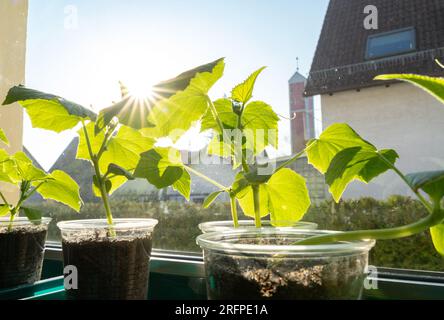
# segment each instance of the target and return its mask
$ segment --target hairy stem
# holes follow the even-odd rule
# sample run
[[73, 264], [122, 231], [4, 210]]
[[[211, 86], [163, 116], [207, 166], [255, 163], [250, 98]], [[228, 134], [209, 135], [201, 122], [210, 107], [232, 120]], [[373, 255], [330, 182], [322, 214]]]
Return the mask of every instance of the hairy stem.
[[276, 169], [276, 172], [287, 167], [297, 160], [298, 159], [302, 157], [306, 152], [306, 150], [305, 149], [300, 152], [294, 155], [288, 160], [286, 161], [282, 164]]
[[393, 164], [385, 157], [382, 154], [378, 153], [379, 158], [383, 161], [400, 177], [415, 194], [421, 202], [429, 212], [431, 214], [433, 214], [433, 206], [422, 196], [418, 190], [416, 190], [412, 187], [407, 179], [403, 173]]
[[224, 186], [212, 179], [198, 171], [188, 166], [184, 165], [185, 169], [190, 172], [201, 178], [210, 183], [218, 188], [222, 190], [228, 190], [228, 188]]
[[236, 197], [230, 195], [230, 199], [231, 211], [233, 222], [234, 227], [237, 228], [239, 227], [238, 219], [237, 208]]
[[98, 186], [106, 214], [107, 221], [110, 228], [110, 235], [115, 237], [115, 230], [112, 228], [113, 224], [113, 218], [109, 202], [109, 197], [108, 193], [106, 189], [105, 181], [104, 181], [100, 171], [99, 160], [97, 156], [93, 152], [91, 144], [87, 130], [84, 122], [82, 121], [83, 128], [87, 145], [88, 151], [93, 164], [97, 181]]
[[259, 185], [254, 185], [252, 186], [253, 192], [254, 209], [255, 217], [255, 224], [256, 228], [260, 228], [262, 227], [260, 209], [260, 200]]
[[9, 204], [6, 198], [0, 190], [0, 196], [3, 201], [5, 205], [9, 206]]
[[402, 238], [414, 235], [427, 230], [431, 227], [441, 222], [444, 218], [444, 212], [439, 207], [435, 209], [433, 213], [422, 219], [414, 223], [400, 227], [377, 230], [369, 230], [355, 231], [333, 234], [318, 236], [295, 242], [299, 245], [315, 245], [343, 241], [355, 241], [364, 239], [381, 240], [385, 240]]

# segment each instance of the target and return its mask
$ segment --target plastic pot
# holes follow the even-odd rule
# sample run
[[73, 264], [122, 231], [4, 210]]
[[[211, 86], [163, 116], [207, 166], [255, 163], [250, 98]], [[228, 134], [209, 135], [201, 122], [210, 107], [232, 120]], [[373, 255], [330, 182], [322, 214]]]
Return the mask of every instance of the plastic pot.
[[197, 238], [197, 242], [203, 249], [206, 274], [208, 298], [216, 300], [261, 299], [301, 300], [306, 299], [360, 299], [363, 289], [363, 283], [366, 277], [369, 250], [375, 245], [374, 241], [361, 241], [305, 246], [294, 244], [299, 240], [312, 236], [327, 234], [332, 232], [326, 231], [271, 228], [254, 229], [247, 230], [214, 232], [201, 235]]
[[[199, 224], [199, 229], [204, 233], [216, 232], [221, 231], [227, 231], [239, 229], [256, 229], [254, 220], [242, 220], [238, 221], [238, 228], [235, 228], [231, 219], [226, 221], [214, 221], [206, 222]], [[299, 221], [300, 222], [295, 222], [289, 223], [290, 228], [309, 230], [315, 230], [319, 226], [315, 223]], [[271, 221], [262, 221], [262, 228], [275, 228]]]
[[152, 245], [152, 236], [154, 228], [159, 221], [152, 219], [114, 219], [114, 224], [111, 228], [105, 220], [82, 220], [61, 222], [57, 224], [61, 231], [64, 262], [65, 267], [69, 265], [75, 267], [77, 271], [77, 290], [74, 285], [67, 291], [68, 299], [90, 299], [119, 300], [123, 299], [140, 300], [146, 299], [148, 290], [149, 267]]
[[8, 288], [25, 284], [31, 284], [39, 280], [41, 276], [48, 225], [51, 220], [50, 218], [43, 218], [38, 221], [30, 221], [26, 218], [16, 217], [13, 222], [9, 222], [9, 218], [0, 218], [0, 289]]

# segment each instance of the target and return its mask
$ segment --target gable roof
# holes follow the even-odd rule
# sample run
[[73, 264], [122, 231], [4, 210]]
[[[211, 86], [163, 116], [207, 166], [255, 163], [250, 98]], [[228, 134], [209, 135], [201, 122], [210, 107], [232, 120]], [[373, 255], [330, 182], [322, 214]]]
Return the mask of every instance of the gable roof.
[[[369, 4], [369, 0], [330, 0], [323, 26], [309, 76], [307, 82], [305, 95], [310, 96], [318, 94], [324, 94], [384, 84], [388, 84], [372, 80], [377, 75], [387, 73], [415, 73], [433, 75], [443, 75], [444, 71], [433, 61], [437, 58], [444, 61], [444, 0], [372, 0], [371, 4], [378, 8], [378, 30], [366, 30], [363, 24], [365, 16], [364, 8]], [[414, 27], [416, 31], [417, 52], [373, 60], [366, 60], [365, 56], [368, 36], [409, 27]]]

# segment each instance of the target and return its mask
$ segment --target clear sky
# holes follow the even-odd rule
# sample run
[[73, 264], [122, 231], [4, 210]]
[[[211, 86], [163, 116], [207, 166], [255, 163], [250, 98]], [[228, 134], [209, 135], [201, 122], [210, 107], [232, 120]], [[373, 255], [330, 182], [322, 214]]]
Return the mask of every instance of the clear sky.
[[[147, 86], [174, 76], [187, 69], [226, 56], [226, 69], [224, 77], [211, 92], [214, 98], [221, 97], [255, 70], [264, 65], [268, 66], [256, 85], [255, 98], [269, 102], [279, 114], [289, 117], [288, 80], [296, 70], [296, 56], [300, 59], [300, 73], [307, 75], [313, 57], [326, 9], [329, 0], [220, 0], [167, 0], [161, 1], [139, 0], [30, 0], [28, 34], [26, 86], [57, 94], [86, 106], [92, 105], [96, 111], [107, 106], [119, 96], [118, 80], [126, 81], [130, 86]], [[74, 136], [76, 132], [68, 132], [58, 135], [44, 130], [32, 129], [27, 119], [25, 125], [25, 145], [46, 170], [50, 167]], [[282, 119], [280, 129], [281, 141], [280, 154], [289, 153], [289, 122]]]

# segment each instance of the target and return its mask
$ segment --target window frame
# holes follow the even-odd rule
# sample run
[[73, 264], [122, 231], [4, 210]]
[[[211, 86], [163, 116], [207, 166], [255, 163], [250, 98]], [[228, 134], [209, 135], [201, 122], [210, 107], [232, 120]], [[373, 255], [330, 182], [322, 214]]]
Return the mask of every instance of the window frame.
[[[369, 61], [370, 60], [374, 60], [386, 58], [400, 55], [407, 54], [417, 51], [417, 35], [416, 28], [413, 26], [410, 27], [402, 28], [385, 32], [377, 33], [369, 35], [367, 38], [365, 53], [365, 60]], [[412, 40], [413, 44], [413, 48], [409, 50], [388, 54], [371, 57], [370, 56], [369, 54], [370, 44], [373, 39], [391, 35], [399, 33], [409, 31], [413, 32], [413, 36]]]

